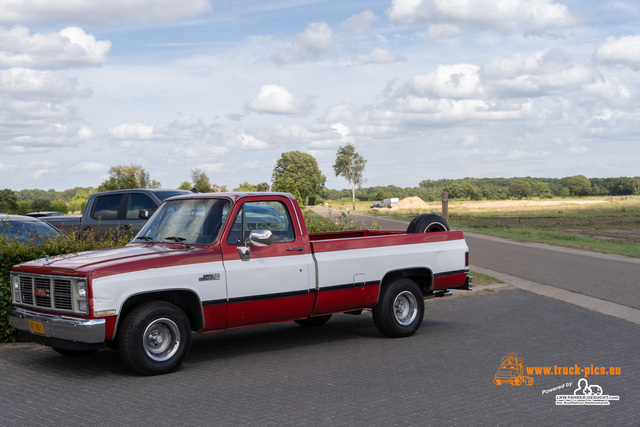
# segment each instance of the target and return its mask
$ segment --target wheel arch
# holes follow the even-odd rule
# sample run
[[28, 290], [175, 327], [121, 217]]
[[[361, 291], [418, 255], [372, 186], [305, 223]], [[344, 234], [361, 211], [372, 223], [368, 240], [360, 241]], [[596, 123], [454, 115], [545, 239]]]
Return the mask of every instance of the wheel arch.
[[158, 291], [136, 294], [132, 295], [126, 299], [121, 308], [116, 326], [113, 336], [116, 339], [120, 325], [129, 313], [141, 304], [151, 301], [164, 301], [174, 304], [184, 312], [190, 322], [191, 330], [196, 331], [201, 331], [204, 327], [204, 314], [202, 308], [202, 303], [196, 293], [190, 290], [181, 289], [179, 290], [168, 290]]
[[433, 273], [430, 269], [423, 267], [418, 267], [414, 268], [407, 268], [390, 271], [385, 274], [381, 282], [381, 288], [386, 286], [390, 283], [399, 278], [407, 278], [413, 280], [420, 288], [424, 296], [431, 292], [433, 284]]

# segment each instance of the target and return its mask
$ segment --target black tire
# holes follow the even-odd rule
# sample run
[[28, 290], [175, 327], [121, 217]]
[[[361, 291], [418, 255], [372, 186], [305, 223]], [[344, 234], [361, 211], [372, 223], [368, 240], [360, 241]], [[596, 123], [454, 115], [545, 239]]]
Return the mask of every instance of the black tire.
[[82, 357], [91, 355], [98, 351], [96, 350], [98, 349], [76, 350], [65, 349], [53, 347], [53, 350], [62, 355], [68, 357]]
[[304, 327], [316, 327], [324, 325], [331, 317], [333, 315], [329, 314], [329, 315], [318, 316], [295, 320], [295, 323]]
[[418, 233], [435, 232], [450, 231], [450, 228], [447, 222], [441, 216], [433, 214], [421, 214], [413, 219], [409, 225], [407, 229], [407, 233]]
[[118, 344], [122, 358], [126, 365], [134, 371], [143, 375], [155, 375], [173, 372], [180, 366], [189, 352], [191, 340], [191, 330], [189, 320], [183, 311], [173, 304], [162, 301], [154, 301], [139, 306], [127, 315], [122, 324]]
[[373, 308], [373, 316], [374, 322], [378, 330], [385, 335], [393, 338], [406, 337], [414, 334], [420, 328], [424, 315], [424, 300], [422, 292], [415, 282], [406, 278], [399, 278], [394, 281], [383, 288], [378, 303]]

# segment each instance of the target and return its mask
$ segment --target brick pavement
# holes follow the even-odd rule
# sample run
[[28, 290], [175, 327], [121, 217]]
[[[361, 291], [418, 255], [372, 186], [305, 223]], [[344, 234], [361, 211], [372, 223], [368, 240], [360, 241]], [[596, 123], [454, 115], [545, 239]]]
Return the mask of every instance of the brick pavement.
[[[361, 316], [337, 315], [321, 328], [305, 329], [292, 323], [264, 326], [195, 337], [191, 353], [178, 373], [156, 377], [141, 377], [128, 372], [115, 351], [103, 350], [88, 358], [65, 358], [49, 349], [30, 344], [0, 345], [0, 426], [110, 426], [291, 425], [407, 425], [573, 425], [585, 423], [605, 425], [635, 425], [640, 417], [638, 401], [640, 371], [638, 325], [517, 289], [504, 289], [461, 297], [428, 301], [423, 326], [413, 338], [385, 339], [377, 331], [368, 312]], [[621, 366], [621, 377], [589, 377], [609, 394], [621, 396], [608, 407], [556, 407], [555, 393], [542, 395], [542, 391], [566, 382], [578, 382], [579, 376], [536, 377], [533, 386], [494, 385], [492, 379], [503, 355], [516, 351], [524, 360], [525, 366], [570, 365]]]

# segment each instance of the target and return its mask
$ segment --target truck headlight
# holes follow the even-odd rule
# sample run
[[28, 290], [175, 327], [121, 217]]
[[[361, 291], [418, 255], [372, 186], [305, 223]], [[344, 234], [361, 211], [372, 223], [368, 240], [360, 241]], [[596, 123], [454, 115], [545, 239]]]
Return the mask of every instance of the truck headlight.
[[78, 281], [76, 287], [77, 285], [77, 296], [81, 298], [86, 298], [87, 296], [87, 285], [85, 281]]
[[11, 275], [12, 291], [13, 300], [16, 304], [21, 302], [20, 289], [20, 280], [18, 276]]

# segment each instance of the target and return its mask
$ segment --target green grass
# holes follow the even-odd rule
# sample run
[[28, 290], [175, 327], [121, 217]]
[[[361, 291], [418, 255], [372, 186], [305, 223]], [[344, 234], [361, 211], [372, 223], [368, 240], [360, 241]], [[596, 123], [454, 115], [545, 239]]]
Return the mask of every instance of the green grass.
[[488, 229], [461, 227], [455, 227], [455, 224], [452, 228], [458, 228], [467, 231], [515, 240], [543, 243], [571, 248], [636, 257], [640, 257], [640, 245], [634, 242], [616, 241], [608, 241], [593, 237], [582, 236], [577, 234], [564, 232], [538, 230], [530, 228], [510, 229]]
[[[516, 240], [537, 242], [605, 253], [611, 253], [640, 258], [640, 196], [626, 196], [624, 197], [593, 197], [537, 200], [483, 201], [452, 201], [449, 206], [450, 217], [449, 221], [452, 228]], [[429, 211], [419, 212], [382, 213], [387, 218], [409, 222], [419, 213], [440, 213], [439, 205], [431, 203]], [[371, 210], [363, 209], [363, 213], [374, 215], [379, 214]]]

